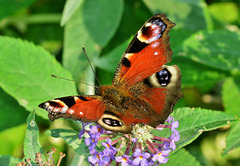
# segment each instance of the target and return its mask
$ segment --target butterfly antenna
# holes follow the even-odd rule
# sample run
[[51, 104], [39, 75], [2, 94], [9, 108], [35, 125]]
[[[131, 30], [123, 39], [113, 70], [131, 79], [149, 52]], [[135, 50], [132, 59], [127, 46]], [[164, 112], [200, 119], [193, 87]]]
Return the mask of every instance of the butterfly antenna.
[[87, 59], [93, 73], [96, 79], [100, 86], [101, 86], [101, 84], [93, 68], [87, 55], [85, 49], [84, 45], [82, 48], [82, 49]]
[[100, 88], [94, 85], [90, 84], [84, 82], [78, 81], [73, 80], [61, 77], [51, 74], [52, 77], [61, 79], [69, 81], [71, 81], [75, 82], [80, 83], [94, 87], [97, 89], [98, 89]]

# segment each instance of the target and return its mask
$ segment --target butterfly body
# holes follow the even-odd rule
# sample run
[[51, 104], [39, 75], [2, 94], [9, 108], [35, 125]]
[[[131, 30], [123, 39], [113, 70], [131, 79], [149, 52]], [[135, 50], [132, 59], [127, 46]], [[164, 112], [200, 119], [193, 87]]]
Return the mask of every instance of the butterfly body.
[[127, 121], [128, 125], [133, 124], [139, 123], [140, 122], [147, 123], [152, 119], [155, 117], [154, 112], [148, 104], [140, 98], [139, 97], [141, 93], [144, 93], [144, 89], [141, 84], [136, 86], [138, 87], [132, 87], [132, 89], [127, 91], [113, 86], [109, 86], [107, 87], [103, 86], [104, 91], [103, 91], [101, 95], [102, 95], [105, 102], [109, 107], [108, 109], [112, 112], [112, 114], [122, 119], [127, 118], [132, 119]]
[[145, 23], [135, 36], [123, 55], [117, 68], [114, 76], [112, 85], [108, 86], [102, 86], [97, 89], [96, 95], [82, 96], [72, 96], [54, 99], [40, 104], [39, 107], [46, 109], [49, 113], [49, 118], [52, 120], [62, 117], [89, 122], [96, 122], [104, 128], [108, 130], [126, 133], [130, 133], [133, 125], [139, 123], [144, 123], [154, 127], [159, 124], [164, 122], [172, 111], [175, 104], [182, 95], [180, 90], [181, 82], [181, 75], [179, 67], [175, 65], [171, 66], [164, 65], [171, 60], [172, 52], [170, 48], [168, 32], [175, 24], [169, 21], [164, 14], [156, 14]]

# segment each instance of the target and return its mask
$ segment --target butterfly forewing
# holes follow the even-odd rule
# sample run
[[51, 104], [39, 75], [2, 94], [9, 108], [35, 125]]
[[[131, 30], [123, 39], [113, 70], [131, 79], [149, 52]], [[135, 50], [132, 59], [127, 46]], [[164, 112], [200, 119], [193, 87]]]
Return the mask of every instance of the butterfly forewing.
[[129, 133], [131, 130], [131, 123], [129, 123], [125, 124], [123, 120], [121, 115], [119, 115], [119, 109], [116, 105], [112, 104], [110, 100], [106, 99], [105, 98], [104, 100], [102, 96], [92, 95], [88, 95], [90, 96], [70, 96], [66, 97], [58, 98], [44, 102], [39, 105], [39, 107], [44, 109], [48, 111], [49, 113], [48, 115], [50, 120], [52, 121], [59, 118], [71, 119], [76, 120], [80, 120], [84, 122], [96, 122], [100, 125], [105, 129], [108, 130], [121, 132], [125, 133]]
[[71, 96], [54, 99], [40, 104], [39, 107], [45, 109], [49, 112], [49, 116], [50, 120], [54, 120], [60, 118], [60, 117], [73, 119], [76, 120], [88, 121], [92, 121], [96, 122], [102, 115], [105, 109], [105, 106], [102, 101], [102, 97], [93, 95], [91, 96]]
[[166, 64], [167, 62], [171, 61], [172, 52], [170, 47], [169, 38], [168, 34], [170, 30], [175, 24], [168, 20], [164, 14], [156, 14], [147, 21], [141, 28], [135, 36], [128, 47], [124, 53], [116, 70], [113, 81], [113, 85], [118, 87], [124, 84], [126, 86], [131, 86], [156, 72], [160, 71], [162, 69], [162, 65]]

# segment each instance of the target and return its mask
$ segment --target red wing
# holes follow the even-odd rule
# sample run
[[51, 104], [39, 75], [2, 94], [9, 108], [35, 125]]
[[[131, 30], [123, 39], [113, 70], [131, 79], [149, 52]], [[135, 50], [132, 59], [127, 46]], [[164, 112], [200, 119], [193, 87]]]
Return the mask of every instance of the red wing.
[[136, 83], [153, 74], [161, 70], [163, 65], [171, 61], [172, 52], [170, 47], [169, 38], [168, 34], [170, 30], [175, 24], [168, 20], [164, 14], [156, 14], [147, 21], [138, 32], [135, 36], [123, 55], [121, 59], [117, 69], [116, 68], [115, 75], [113, 81], [113, 85], [117, 87], [123, 85], [128, 86], [132, 86]]
[[169, 115], [173, 110], [174, 106], [177, 102], [182, 96], [181, 89], [180, 91], [181, 81], [181, 75], [179, 67], [175, 65], [171, 66], [168, 66], [164, 65], [162, 70], [144, 79], [143, 81], [145, 92], [138, 96], [139, 98], [143, 100], [151, 106], [152, 110], [154, 110], [155, 114], [155, 119], [157, 120], [152, 119], [148, 124], [154, 126], [158, 124], [163, 124]]
[[67, 97], [59, 98], [48, 101], [45, 102], [40, 104], [39, 107], [45, 109], [49, 112], [49, 116], [50, 120], [54, 120], [59, 118], [62, 117], [66, 119], [66, 118], [70, 118], [75, 120], [90, 121], [94, 121], [96, 122], [102, 115], [105, 110], [105, 106], [102, 101], [102, 98], [99, 96], [69, 96]]

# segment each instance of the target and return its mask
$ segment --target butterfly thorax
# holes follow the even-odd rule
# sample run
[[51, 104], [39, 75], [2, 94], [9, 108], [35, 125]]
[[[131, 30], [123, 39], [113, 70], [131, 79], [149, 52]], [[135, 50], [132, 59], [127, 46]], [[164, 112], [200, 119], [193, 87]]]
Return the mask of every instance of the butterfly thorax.
[[121, 102], [123, 99], [124, 98], [127, 96], [126, 91], [125, 92], [118, 88], [113, 86], [102, 86], [100, 90], [101, 96], [105, 99], [112, 101], [112, 102], [118, 104], [116, 103], [121, 103]]
[[107, 100], [108, 105], [108, 109], [110, 109], [111, 110], [106, 110], [118, 115], [125, 116], [134, 118], [139, 124], [139, 120], [141, 121], [142, 118], [143, 122], [147, 123], [146, 117], [150, 117], [152, 116], [152, 112], [150, 107], [148, 106], [146, 102], [144, 102], [139, 99], [134, 97], [130, 92], [119, 88], [114, 86], [102, 86], [101, 89], [101, 94], [103, 97], [106, 102]]

